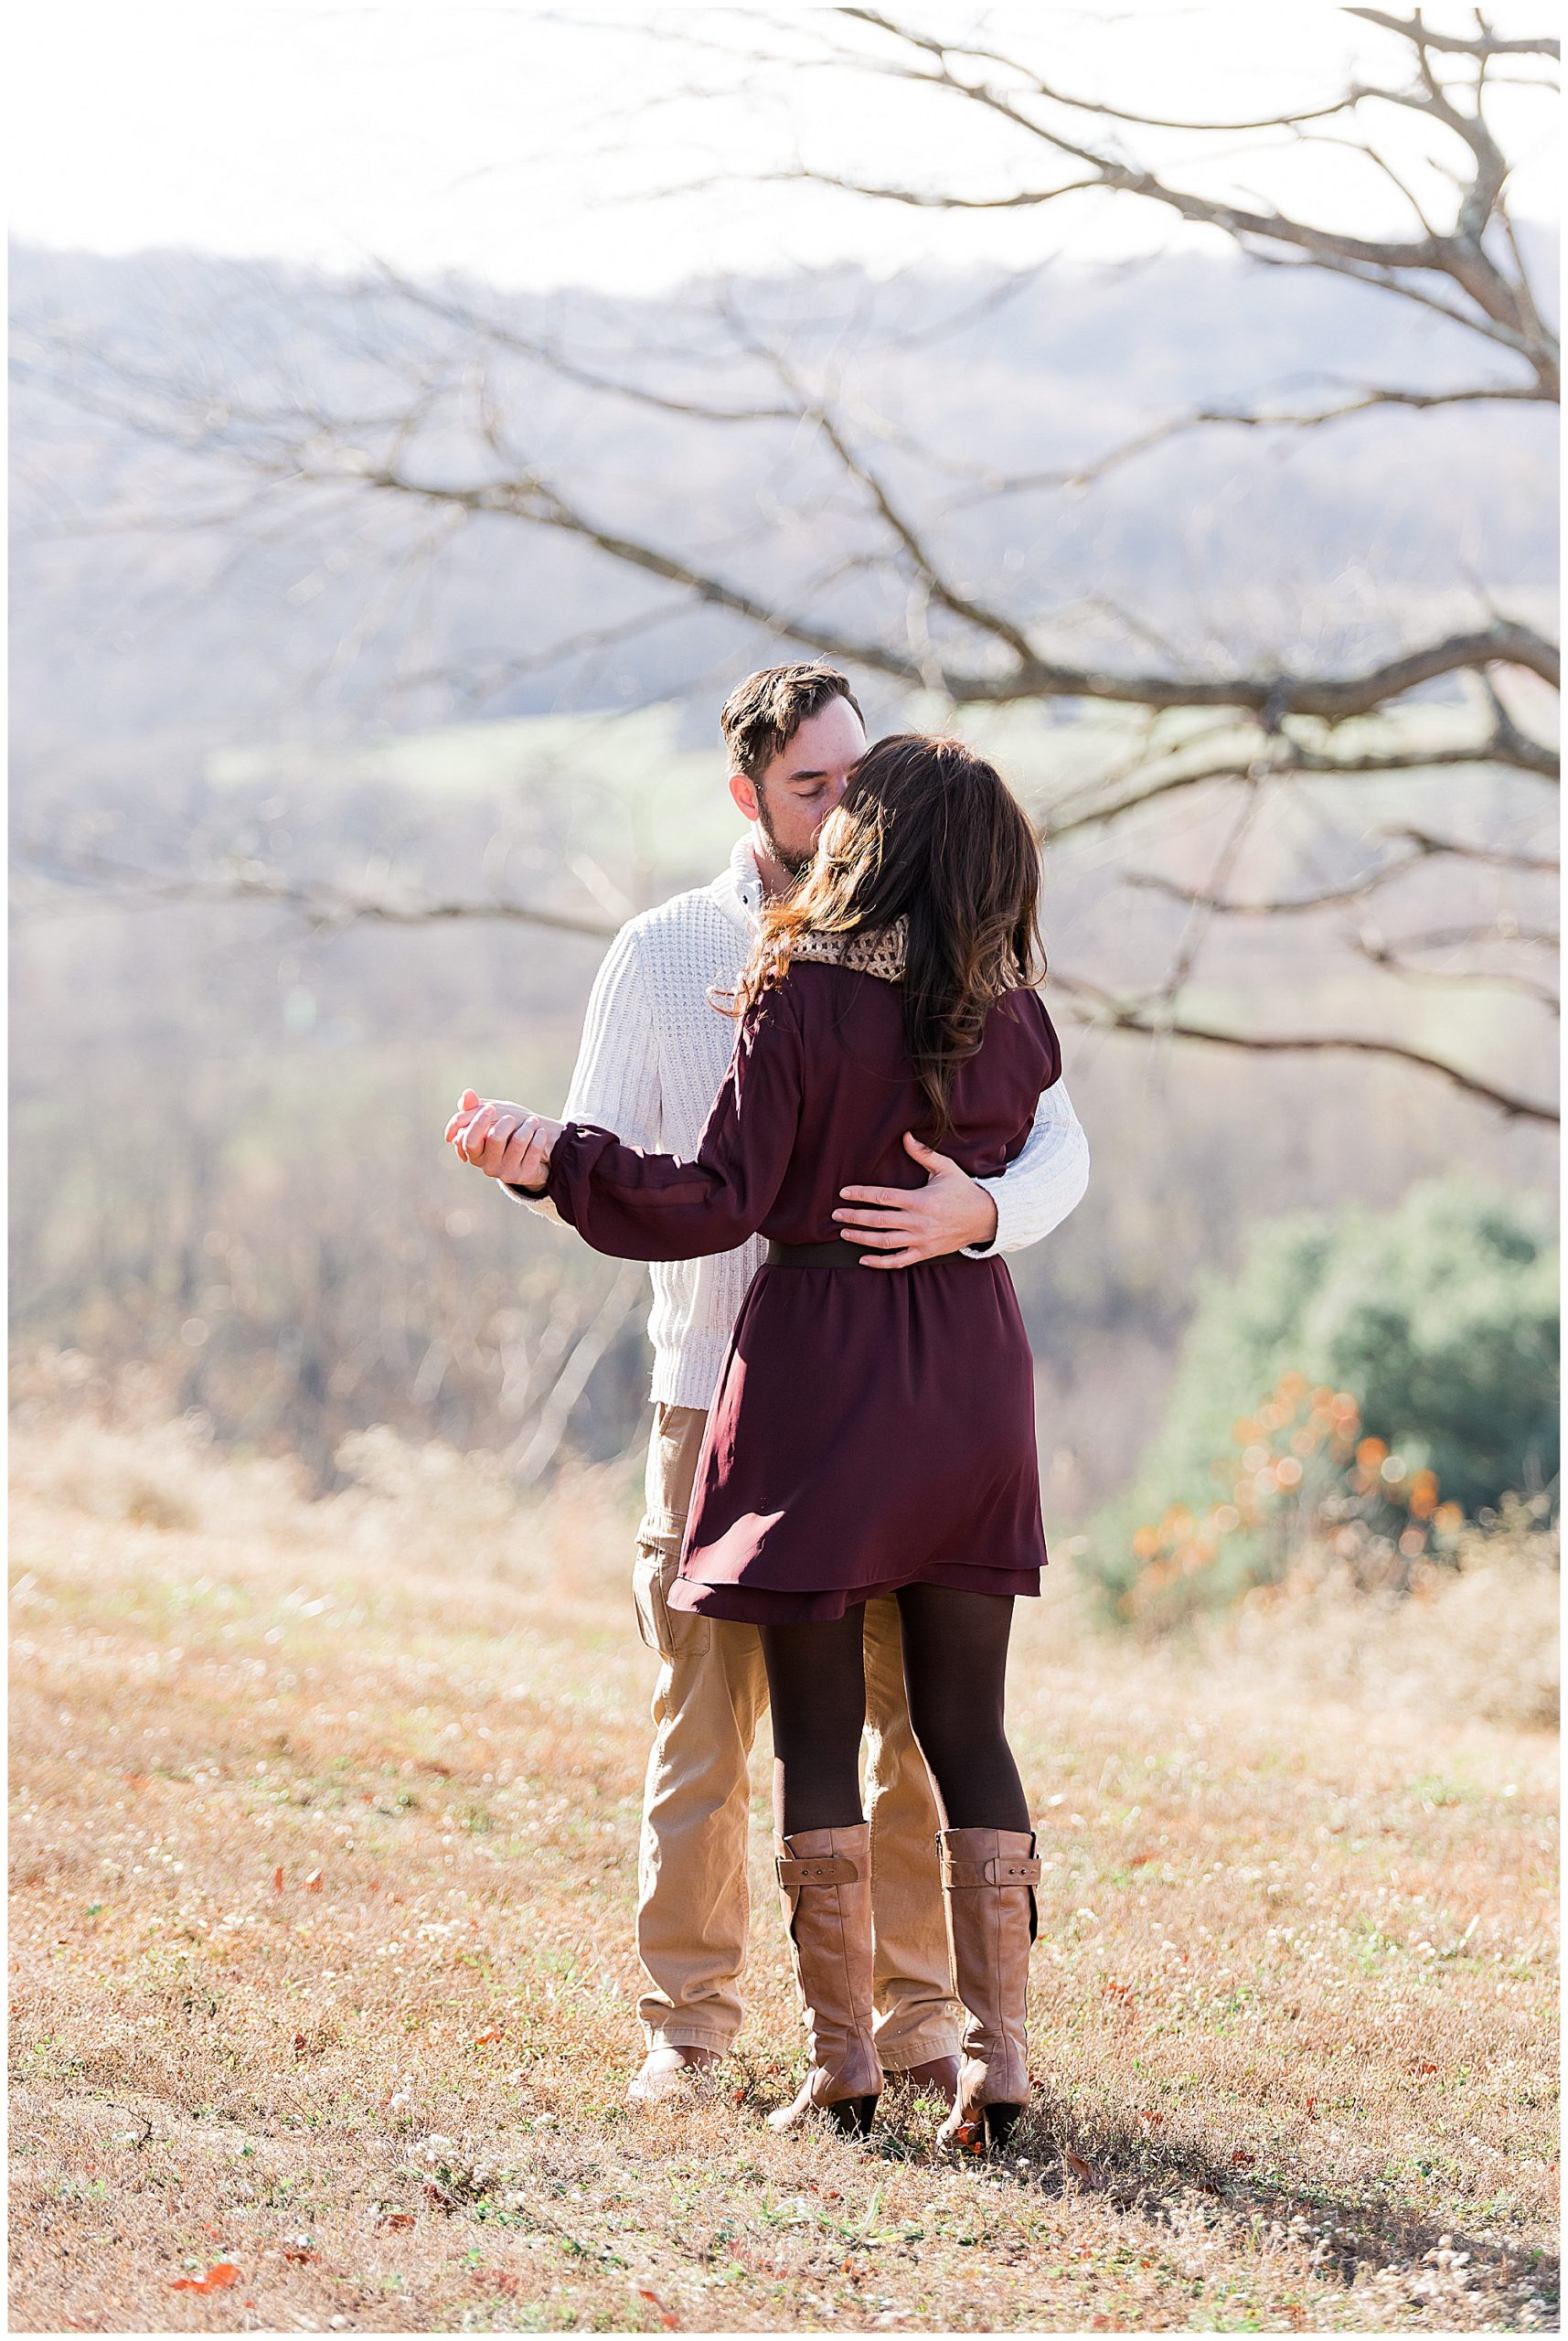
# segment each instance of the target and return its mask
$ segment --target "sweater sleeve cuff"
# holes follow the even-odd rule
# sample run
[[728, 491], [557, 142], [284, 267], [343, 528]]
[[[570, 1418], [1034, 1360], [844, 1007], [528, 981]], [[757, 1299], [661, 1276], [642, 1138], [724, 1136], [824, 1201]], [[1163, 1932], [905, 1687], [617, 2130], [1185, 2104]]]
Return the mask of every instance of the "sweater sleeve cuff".
[[1003, 1224], [1005, 1205], [1002, 1178], [975, 1181], [989, 1195], [997, 1213], [997, 1224], [989, 1242], [963, 1246], [960, 1256], [986, 1259], [996, 1257], [1006, 1248]]

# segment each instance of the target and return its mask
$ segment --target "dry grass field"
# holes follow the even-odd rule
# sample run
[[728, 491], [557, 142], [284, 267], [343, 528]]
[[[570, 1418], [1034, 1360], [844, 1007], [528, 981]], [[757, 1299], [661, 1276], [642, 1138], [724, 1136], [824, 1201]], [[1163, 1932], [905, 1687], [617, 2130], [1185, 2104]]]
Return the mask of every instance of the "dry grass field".
[[801, 2056], [757, 1797], [751, 2015], [739, 2055], [676, 2116], [628, 2111], [635, 1832], [652, 1661], [635, 1637], [624, 1578], [634, 1502], [624, 1472], [580, 1479], [521, 1513], [482, 1465], [362, 1441], [355, 1488], [311, 1506], [276, 1467], [225, 1465], [168, 1433], [113, 1434], [84, 1423], [19, 1430], [14, 1443], [12, 2313], [16, 2331], [1540, 2330], [1555, 2323], [1554, 1739], [1539, 1726], [1552, 1628], [1545, 1569], [1476, 1571], [1419, 1617], [1273, 1616], [1183, 1659], [1098, 1638], [1078, 1614], [1065, 1567], [1021, 1619], [1013, 1717], [1046, 1859], [1031, 2026], [1039, 2106], [999, 2167], [938, 2159], [932, 2105], [887, 2100], [869, 2145], [765, 2130]]

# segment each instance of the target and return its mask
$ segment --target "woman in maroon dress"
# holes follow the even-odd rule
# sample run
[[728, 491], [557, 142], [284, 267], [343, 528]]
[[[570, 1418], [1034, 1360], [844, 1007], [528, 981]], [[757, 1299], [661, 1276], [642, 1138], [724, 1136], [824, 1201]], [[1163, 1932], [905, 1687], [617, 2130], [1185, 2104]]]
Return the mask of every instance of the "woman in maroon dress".
[[1044, 1561], [1034, 1434], [1032, 1358], [1004, 1262], [956, 1254], [903, 1269], [869, 1271], [837, 1221], [840, 1187], [850, 1176], [894, 1187], [919, 1181], [902, 1137], [916, 1130], [976, 1178], [995, 1175], [1023, 1149], [1041, 1091], [1060, 1077], [1061, 1047], [1039, 995], [1038, 851], [1026, 818], [994, 769], [958, 743], [909, 736], [881, 741], [861, 761], [798, 889], [769, 913], [733, 1006], [740, 1023], [731, 1064], [693, 1161], [638, 1151], [596, 1127], [542, 1122], [550, 1201], [594, 1248], [618, 1257], [671, 1259], [730, 1250], [760, 1231], [770, 1245], [735, 1324], [701, 1453], [672, 1608], [757, 1624], [767, 1666], [774, 1740], [777, 1870], [814, 2053], [805, 2085], [781, 2126], [821, 2106], [846, 2130], [868, 2127], [882, 2079], [873, 2045], [869, 1829], [861, 1806], [858, 1758], [864, 1717], [862, 1604], [890, 1594], [899, 1600], [911, 1718], [943, 1803], [942, 1873], [956, 1991], [968, 2014], [958, 2095], [943, 2141], [999, 2143], [1028, 2096], [1023, 2004], [1040, 1867], [1023, 1790], [1003, 1729], [1004, 1678], [1013, 1597], [1036, 1594]]

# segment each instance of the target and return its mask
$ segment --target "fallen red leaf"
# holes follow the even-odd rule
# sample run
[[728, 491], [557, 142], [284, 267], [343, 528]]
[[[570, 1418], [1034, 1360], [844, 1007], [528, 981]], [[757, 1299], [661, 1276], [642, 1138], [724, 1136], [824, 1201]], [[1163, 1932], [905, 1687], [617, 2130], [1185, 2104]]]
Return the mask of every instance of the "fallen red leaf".
[[1093, 2165], [1069, 2149], [1063, 2158], [1071, 2171], [1085, 2185], [1098, 2186], [1102, 2182], [1102, 2175]]
[[318, 1868], [311, 1872], [304, 1881], [304, 1889], [309, 1892], [319, 1892], [322, 1887], [322, 1873]]
[[[409, 2212], [383, 2213], [376, 2221], [377, 2229], [396, 2231], [403, 2231], [413, 2229], [415, 2223], [415, 2215]], [[440, 2199], [437, 2189], [427, 2187], [427, 2194]]]
[[1246, 2150], [1239, 2148], [1234, 2150], [1231, 2157], [1232, 2166], [1242, 2167], [1253, 2165], [1255, 2159], [1254, 2155]]
[[1318, 2119], [1315, 2096], [1309, 2095], [1306, 2104], [1306, 2111], [1308, 2119], [1316, 2122]]
[[205, 2278], [193, 2278], [186, 2277], [173, 2281], [170, 2288], [206, 2293], [229, 2287], [239, 2280], [240, 2271], [233, 2263], [219, 2262], [212, 2268]]
[[279, 1865], [274, 1870], [272, 1880], [272, 1888], [275, 1893], [281, 1893], [283, 1888], [284, 1873], [283, 1865]]
[[656, 2294], [650, 2290], [639, 2287], [639, 2296], [651, 2304], [659, 2312], [661, 2325], [666, 2330], [678, 2329], [677, 2319], [665, 2305]]
[[285, 2261], [296, 2264], [305, 2264], [316, 2261], [320, 2256], [318, 2250], [313, 2248], [284, 2248], [282, 2255]]
[[476, 2036], [475, 2045], [489, 2045], [501, 2040], [504, 2036], [504, 2027], [499, 2025], [495, 2025]]
[[1437, 2064], [1430, 2061], [1422, 2061], [1417, 2064], [1416, 2069], [1418, 2074], [1424, 2075], [1435, 2074], [1438, 2069]]

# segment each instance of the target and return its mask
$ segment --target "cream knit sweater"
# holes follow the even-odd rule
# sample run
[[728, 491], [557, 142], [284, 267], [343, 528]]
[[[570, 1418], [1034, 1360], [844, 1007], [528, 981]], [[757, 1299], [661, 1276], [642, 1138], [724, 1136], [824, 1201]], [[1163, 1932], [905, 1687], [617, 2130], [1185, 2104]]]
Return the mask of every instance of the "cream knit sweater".
[[[693, 1156], [731, 1058], [735, 1023], [708, 1001], [709, 985], [730, 986], [748, 957], [763, 893], [749, 839], [740, 839], [724, 871], [709, 887], [684, 893], [631, 920], [615, 937], [595, 978], [562, 1118], [613, 1130], [625, 1144], [688, 1159]], [[704, 1409], [711, 1403], [731, 1329], [766, 1245], [755, 1237], [736, 1251], [651, 1266], [654, 1303], [647, 1327], [655, 1355], [651, 1396], [656, 1402]], [[1085, 1191], [1090, 1162], [1086, 1139], [1061, 1081], [1042, 1094], [1033, 1129], [1020, 1156], [1002, 1175], [983, 1182], [997, 1205], [997, 1231], [989, 1251], [1019, 1249], [1039, 1241], [1068, 1216]], [[550, 1204], [507, 1189], [542, 1215], [556, 1216]]]

